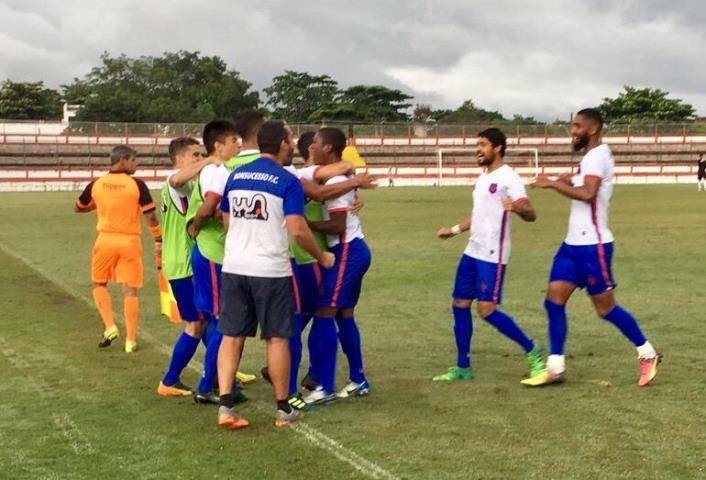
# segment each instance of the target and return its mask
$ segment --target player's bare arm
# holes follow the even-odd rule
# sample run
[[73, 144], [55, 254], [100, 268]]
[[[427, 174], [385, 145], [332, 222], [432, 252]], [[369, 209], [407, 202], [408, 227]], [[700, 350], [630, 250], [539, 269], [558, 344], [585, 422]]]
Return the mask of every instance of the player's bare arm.
[[542, 175], [537, 177], [531, 185], [535, 188], [539, 188], [546, 189], [550, 188], [555, 190], [567, 198], [591, 203], [596, 197], [600, 186], [601, 180], [599, 177], [586, 175], [584, 178], [584, 185], [579, 187], [570, 184], [560, 180], [552, 179], [547, 176]]
[[471, 221], [471, 217], [469, 216], [464, 220], [456, 225], [452, 227], [443, 227], [438, 230], [436, 236], [444, 240], [455, 236], [470, 229]]
[[196, 177], [205, 166], [211, 163], [215, 163], [213, 157], [208, 157], [190, 164], [182, 168], [171, 176], [169, 179], [170, 186], [174, 188], [180, 188]]
[[334, 255], [330, 252], [321, 250], [314, 239], [311, 231], [304, 217], [297, 215], [288, 215], [285, 220], [287, 229], [291, 238], [300, 246], [311, 255], [316, 258], [320, 265], [325, 268], [330, 268], [334, 265], [335, 259]]
[[515, 213], [521, 218], [525, 221], [530, 222], [534, 222], [536, 219], [536, 213], [529, 199], [524, 198], [514, 201], [509, 198], [507, 198], [502, 201], [503, 203], [503, 208], [507, 211]]
[[188, 227], [188, 231], [192, 238], [196, 237], [206, 219], [213, 217], [219, 218], [219, 210], [220, 196], [213, 194], [205, 196], [203, 203], [199, 208], [195, 217]]
[[337, 211], [335, 212], [330, 212], [330, 220], [325, 221], [309, 222], [309, 226], [311, 229], [324, 234], [331, 235], [340, 235], [345, 233], [346, 229], [347, 211]]
[[355, 172], [355, 167], [350, 162], [344, 161], [340, 161], [328, 165], [324, 165], [317, 168], [314, 173], [314, 179], [318, 181], [326, 181], [336, 176], [354, 174]]
[[377, 187], [376, 178], [366, 173], [355, 175], [355, 176], [344, 182], [328, 185], [320, 185], [306, 179], [302, 179], [302, 184], [306, 196], [311, 199], [319, 202], [323, 202], [330, 199], [339, 197], [357, 188], [364, 189], [372, 189]]

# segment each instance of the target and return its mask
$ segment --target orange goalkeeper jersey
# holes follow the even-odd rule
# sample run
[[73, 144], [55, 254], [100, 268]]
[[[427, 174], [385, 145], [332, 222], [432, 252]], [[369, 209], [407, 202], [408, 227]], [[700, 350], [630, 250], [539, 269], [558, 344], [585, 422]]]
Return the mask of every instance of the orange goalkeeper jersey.
[[95, 207], [97, 211], [97, 232], [102, 233], [111, 233], [140, 235], [141, 231], [140, 215], [155, 208], [151, 195], [147, 186], [142, 180], [135, 178], [124, 172], [110, 172], [107, 174], [89, 183], [82, 193], [77, 201], [77, 207], [83, 210]]

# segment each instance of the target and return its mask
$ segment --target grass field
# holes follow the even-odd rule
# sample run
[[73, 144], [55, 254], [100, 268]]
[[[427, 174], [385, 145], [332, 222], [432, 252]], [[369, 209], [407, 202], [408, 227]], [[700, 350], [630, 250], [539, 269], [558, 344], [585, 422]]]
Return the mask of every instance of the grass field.
[[[637, 316], [648, 336], [666, 358], [654, 386], [638, 390], [636, 351], [612, 326], [596, 318], [585, 295], [578, 293], [569, 307], [568, 383], [542, 389], [525, 389], [518, 383], [527, 371], [521, 351], [474, 316], [474, 381], [440, 386], [429, 379], [454, 363], [450, 294], [456, 262], [466, 243], [461, 237], [441, 243], [433, 237], [438, 226], [452, 225], [469, 212], [469, 188], [397, 188], [367, 193], [363, 223], [374, 256], [357, 316], [361, 327], [367, 372], [374, 388], [370, 396], [320, 408], [294, 429], [275, 429], [272, 425], [274, 406], [269, 387], [260, 380], [246, 390], [252, 400], [239, 409], [253, 424], [243, 432], [221, 432], [215, 425], [215, 408], [194, 405], [190, 399], [157, 398], [155, 388], [167, 364], [169, 348], [180, 331], [159, 316], [155, 272], [148, 267], [142, 298], [141, 351], [128, 357], [118, 345], [102, 352], [95, 347], [102, 328], [90, 298], [89, 258], [95, 216], [72, 214], [73, 193], [0, 194], [0, 306], [3, 314], [0, 332], [0, 479], [164, 478], [428, 478], [542, 478], [706, 478], [706, 386], [704, 308], [706, 261], [706, 196], [690, 186], [620, 186], [615, 191], [611, 225], [617, 239], [614, 265], [620, 302]], [[535, 225], [514, 220], [513, 251], [505, 287], [503, 309], [514, 316], [529, 333], [546, 345], [546, 321], [541, 307], [550, 261], [565, 233], [568, 204], [552, 192], [530, 192], [539, 216]], [[243, 371], [257, 372], [264, 362], [263, 343], [251, 340], [245, 351]], [[200, 353], [194, 368], [184, 373], [185, 382], [197, 383]], [[339, 384], [345, 379], [346, 360], [340, 357]], [[146, 248], [146, 265], [150, 265], [151, 247]]]

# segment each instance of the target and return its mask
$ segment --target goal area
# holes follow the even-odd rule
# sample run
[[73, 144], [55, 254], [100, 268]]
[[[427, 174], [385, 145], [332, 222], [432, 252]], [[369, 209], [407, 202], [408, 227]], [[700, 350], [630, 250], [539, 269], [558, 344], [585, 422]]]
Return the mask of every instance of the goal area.
[[[450, 168], [470, 168], [478, 166], [476, 156], [477, 150], [474, 148], [438, 148], [437, 153], [438, 181], [437, 185], [444, 185], [445, 171], [448, 174]], [[540, 172], [539, 163], [539, 154], [537, 148], [508, 147], [506, 150], [504, 159], [506, 164], [514, 168], [520, 167], [529, 170], [533, 176], [537, 176]]]

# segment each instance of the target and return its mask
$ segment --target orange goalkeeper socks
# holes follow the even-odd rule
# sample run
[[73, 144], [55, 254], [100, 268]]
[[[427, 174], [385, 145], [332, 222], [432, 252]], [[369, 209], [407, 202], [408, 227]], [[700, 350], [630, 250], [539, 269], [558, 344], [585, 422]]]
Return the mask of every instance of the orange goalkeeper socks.
[[126, 330], [126, 340], [136, 342], [137, 338], [137, 329], [139, 314], [139, 301], [137, 296], [126, 296], [124, 300], [124, 314]]
[[104, 330], [107, 330], [115, 325], [112, 306], [112, 300], [108, 289], [104, 285], [99, 287], [95, 287], [92, 292], [94, 301], [104, 325]]

